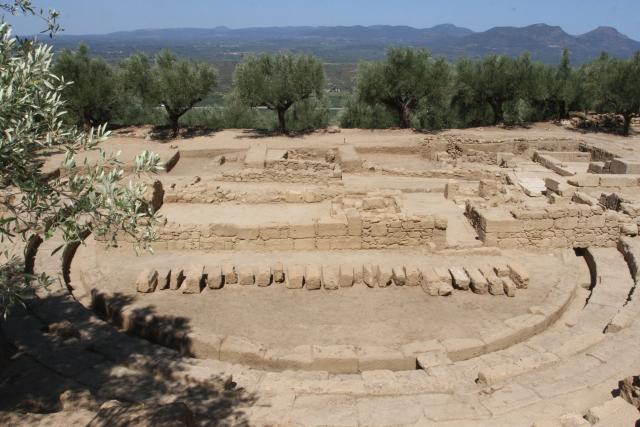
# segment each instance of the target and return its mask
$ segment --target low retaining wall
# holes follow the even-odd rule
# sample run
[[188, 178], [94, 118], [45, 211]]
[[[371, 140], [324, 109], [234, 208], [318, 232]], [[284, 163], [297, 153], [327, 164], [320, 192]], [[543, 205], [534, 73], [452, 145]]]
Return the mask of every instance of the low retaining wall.
[[467, 201], [466, 215], [486, 246], [497, 246], [503, 248], [524, 248], [528, 247], [545, 248], [584, 248], [592, 246], [601, 247], [615, 247], [621, 235], [622, 226], [633, 221], [628, 216], [611, 211], [606, 211], [600, 206], [573, 204], [566, 206], [550, 206], [544, 209], [534, 210], [528, 209], [514, 209], [510, 211], [495, 208], [487, 209], [480, 208]]
[[223, 172], [220, 178], [221, 181], [240, 182], [275, 182], [298, 183], [322, 184], [326, 185], [330, 183], [341, 183], [342, 171], [335, 163], [333, 169], [308, 169], [304, 168], [298, 169], [274, 168], [258, 169], [244, 169], [240, 171], [235, 171]]
[[212, 224], [208, 225], [168, 223], [156, 229], [157, 240], [154, 244], [154, 250], [179, 250], [183, 249], [206, 250], [261, 249], [284, 250], [372, 249], [408, 246], [426, 246], [435, 249], [445, 248], [447, 222], [445, 218], [430, 216], [409, 216], [401, 214], [375, 215], [361, 214], [353, 212], [346, 215], [322, 218], [303, 224], [276, 223], [262, 226], [247, 227], [230, 224]]

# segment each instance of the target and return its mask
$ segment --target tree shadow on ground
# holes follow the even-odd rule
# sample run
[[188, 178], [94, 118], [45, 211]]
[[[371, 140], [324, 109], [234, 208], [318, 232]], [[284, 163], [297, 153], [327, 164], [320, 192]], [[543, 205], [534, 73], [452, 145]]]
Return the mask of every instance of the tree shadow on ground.
[[285, 137], [293, 139], [300, 138], [316, 133], [319, 129], [312, 129], [297, 131], [289, 131], [285, 133], [280, 132], [276, 130], [264, 129], [243, 129], [241, 134], [234, 137], [236, 139], [260, 139], [276, 137]]
[[[255, 404], [256, 397], [230, 380], [230, 376], [210, 373], [197, 361], [184, 356], [178, 352], [122, 333], [96, 317], [67, 294], [59, 293], [42, 299], [30, 301], [26, 310], [17, 310], [1, 325], [6, 338], [3, 347], [10, 349], [5, 355], [0, 372], [0, 412], [52, 413], [62, 410], [58, 397], [62, 391], [85, 389], [90, 391], [99, 404], [115, 399], [126, 404], [149, 406], [181, 402], [190, 408], [198, 425], [248, 425], [244, 409]], [[187, 336], [190, 329], [188, 319], [157, 315], [153, 306], [137, 309], [136, 318], [147, 320], [135, 325], [131, 333], [145, 335], [157, 342], [167, 341], [168, 346], [187, 354], [191, 351]], [[112, 319], [117, 323], [117, 312], [127, 308], [134, 301], [130, 296], [116, 295], [103, 306], [105, 317], [116, 316]], [[78, 333], [61, 333], [60, 323], [68, 321]], [[12, 350], [9, 343], [17, 343]]]

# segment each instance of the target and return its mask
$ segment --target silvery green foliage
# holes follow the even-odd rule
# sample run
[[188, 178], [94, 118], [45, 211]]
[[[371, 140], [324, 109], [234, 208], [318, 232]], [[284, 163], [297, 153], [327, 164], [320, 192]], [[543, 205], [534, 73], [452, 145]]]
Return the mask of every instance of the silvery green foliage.
[[[68, 242], [81, 242], [90, 233], [99, 239], [114, 242], [117, 236], [127, 235], [128, 239], [136, 242], [136, 248], [147, 249], [154, 237], [153, 226], [157, 220], [156, 215], [144, 200], [146, 186], [135, 179], [142, 173], [154, 172], [162, 168], [157, 154], [143, 152], [136, 158], [132, 179], [124, 182], [124, 172], [117, 158], [119, 153], [110, 154], [100, 149], [99, 143], [108, 136], [104, 125], [86, 132], [64, 124], [62, 119], [65, 113], [61, 92], [69, 84], [51, 73], [50, 69], [52, 58], [51, 48], [44, 45], [20, 42], [11, 36], [10, 27], [2, 22], [0, 26], [0, 240], [4, 246], [25, 242], [35, 233], [46, 239], [58, 233]], [[15, 261], [6, 255], [0, 266], [0, 313], [5, 312], [16, 299], [16, 281], [3, 279], [12, 269], [8, 265]], [[44, 172], [43, 165], [49, 154], [65, 152], [59, 175]], [[84, 150], [96, 150], [99, 158], [94, 162], [76, 160], [76, 154]], [[24, 276], [22, 282], [23, 289], [29, 286], [30, 277]]]

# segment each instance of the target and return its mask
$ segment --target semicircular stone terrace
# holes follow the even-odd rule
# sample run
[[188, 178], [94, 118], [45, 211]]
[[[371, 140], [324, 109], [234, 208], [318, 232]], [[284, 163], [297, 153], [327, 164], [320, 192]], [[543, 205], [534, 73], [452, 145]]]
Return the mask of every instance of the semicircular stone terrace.
[[561, 425], [566, 421], [593, 424], [629, 415], [628, 407], [611, 398], [611, 384], [640, 369], [636, 355], [640, 304], [635, 288], [639, 251], [635, 195], [640, 182], [633, 164], [622, 152], [570, 138], [499, 141], [429, 136], [402, 146], [360, 141], [303, 147], [287, 141], [253, 140], [243, 148], [217, 148], [208, 153], [189, 144], [149, 198], [166, 220], [156, 228], [159, 237], [155, 254], [136, 257], [125, 244], [113, 249], [94, 239], [79, 248], [71, 266], [70, 283], [78, 300], [123, 331], [196, 358], [193, 369], [212, 373], [233, 372], [238, 384], [268, 397], [269, 404], [249, 411], [257, 424], [369, 424], [470, 423], [484, 425]]

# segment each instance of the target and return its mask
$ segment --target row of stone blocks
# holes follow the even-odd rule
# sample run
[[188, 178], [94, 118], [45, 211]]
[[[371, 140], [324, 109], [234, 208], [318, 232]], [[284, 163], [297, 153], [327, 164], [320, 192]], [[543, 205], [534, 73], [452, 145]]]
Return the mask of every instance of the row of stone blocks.
[[186, 270], [165, 270], [161, 273], [154, 269], [145, 270], [139, 276], [136, 283], [137, 292], [146, 293], [167, 289], [179, 289], [186, 294], [200, 293], [204, 288], [219, 289], [226, 285], [254, 285], [265, 287], [275, 284], [284, 284], [285, 288], [316, 290], [320, 289], [333, 290], [350, 287], [362, 283], [369, 287], [408, 286], [420, 286], [431, 296], [449, 296], [455, 289], [464, 291], [470, 290], [478, 294], [504, 295], [514, 297], [517, 288], [527, 288], [529, 280], [528, 272], [517, 263], [502, 264], [479, 267], [421, 267], [399, 266], [391, 267], [368, 264], [362, 266], [342, 265], [338, 267], [314, 265], [292, 265], [286, 271], [280, 262], [270, 266], [265, 264], [255, 267], [246, 266], [237, 268], [230, 264], [209, 267], [201, 266], [193, 266]]

